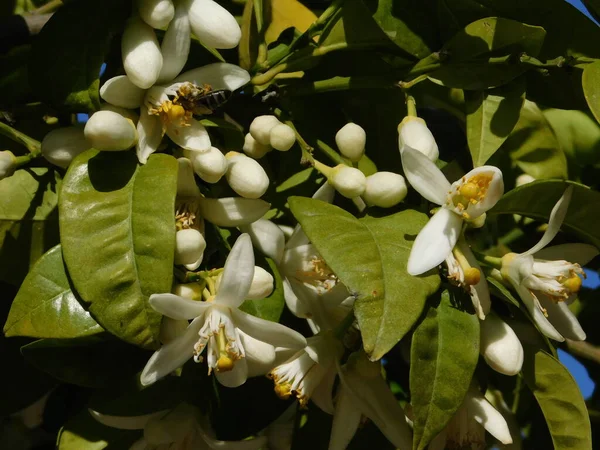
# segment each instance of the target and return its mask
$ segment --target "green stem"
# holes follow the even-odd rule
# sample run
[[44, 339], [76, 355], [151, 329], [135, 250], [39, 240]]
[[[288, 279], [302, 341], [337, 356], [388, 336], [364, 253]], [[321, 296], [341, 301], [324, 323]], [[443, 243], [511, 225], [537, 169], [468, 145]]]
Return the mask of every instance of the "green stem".
[[275, 116], [281, 121], [292, 128], [296, 136], [296, 140], [301, 148], [302, 154], [301, 164], [309, 164], [314, 166], [314, 158], [312, 155], [313, 149], [304, 139], [300, 134], [292, 121], [288, 119], [283, 117], [284, 113], [277, 107], [274, 111]]
[[478, 252], [474, 252], [478, 260], [483, 262], [489, 266], [490, 266], [497, 269], [501, 269], [502, 265], [502, 258], [498, 257], [495, 257], [483, 254]]
[[[353, 89], [373, 89], [396, 88], [397, 84], [395, 80], [390, 78], [373, 76], [374, 77], [361, 77], [357, 76], [347, 77], [341, 77], [337, 76], [333, 78], [311, 82], [292, 82], [286, 86], [286, 93], [292, 96], [298, 96], [311, 95], [326, 92], [343, 91]], [[279, 74], [275, 76], [277, 80], [283, 74]]]
[[414, 97], [407, 92], [405, 93], [406, 97], [407, 115], [413, 117], [418, 117], [416, 109], [416, 103]]
[[14, 141], [21, 144], [27, 148], [31, 155], [30, 159], [35, 158], [41, 155], [41, 146], [40, 142], [34, 139], [2, 122], [0, 122], [0, 134], [5, 136]]
[[265, 35], [266, 29], [264, 21], [264, 15], [263, 4], [262, 0], [253, 0], [253, 8], [257, 25], [259, 45], [258, 48], [257, 60], [257, 64], [262, 64], [266, 61], [267, 57], [267, 45], [265, 41]]
[[517, 411], [519, 406], [520, 398], [522, 387], [522, 379], [520, 375], [517, 378], [511, 410], [514, 415]]
[[346, 162], [339, 153], [338, 153], [332, 148], [324, 142], [322, 140], [318, 139], [316, 143], [317, 148], [326, 156], [333, 162], [337, 164], [346, 164]]

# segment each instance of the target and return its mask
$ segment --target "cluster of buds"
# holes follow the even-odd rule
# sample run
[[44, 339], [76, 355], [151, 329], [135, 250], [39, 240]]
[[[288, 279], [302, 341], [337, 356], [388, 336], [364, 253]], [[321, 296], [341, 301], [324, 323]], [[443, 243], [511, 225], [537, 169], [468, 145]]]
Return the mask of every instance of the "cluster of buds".
[[281, 122], [277, 117], [270, 115], [263, 115], [255, 118], [252, 122], [249, 129], [249, 133], [246, 134], [243, 149], [244, 153], [248, 156], [255, 159], [260, 159], [267, 153], [273, 150], [284, 151], [290, 150], [296, 141], [296, 135], [294, 129], [288, 125]]

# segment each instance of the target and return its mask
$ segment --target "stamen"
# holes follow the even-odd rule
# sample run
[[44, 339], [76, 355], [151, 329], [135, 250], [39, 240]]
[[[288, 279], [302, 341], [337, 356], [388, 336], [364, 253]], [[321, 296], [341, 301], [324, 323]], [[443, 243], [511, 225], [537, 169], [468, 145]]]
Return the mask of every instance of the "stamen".
[[534, 300], [534, 304], [538, 307], [545, 317], [547, 318], [548, 316], [547, 310], [542, 306], [539, 300], [533, 291], [530, 290], [530, 292]]
[[219, 358], [216, 365], [216, 370], [220, 372], [225, 372], [233, 370], [235, 360], [231, 358], [231, 354], [230, 349], [231, 347], [226, 338], [223, 324], [221, 324], [218, 332], [216, 336], [216, 339], [219, 352]]
[[275, 384], [274, 389], [275, 392], [277, 396], [281, 399], [285, 400], [289, 398], [292, 394], [291, 385], [290, 383], [282, 383], [280, 384]]
[[582, 285], [582, 280], [576, 273], [566, 280], [561, 284], [572, 293], [578, 293]]

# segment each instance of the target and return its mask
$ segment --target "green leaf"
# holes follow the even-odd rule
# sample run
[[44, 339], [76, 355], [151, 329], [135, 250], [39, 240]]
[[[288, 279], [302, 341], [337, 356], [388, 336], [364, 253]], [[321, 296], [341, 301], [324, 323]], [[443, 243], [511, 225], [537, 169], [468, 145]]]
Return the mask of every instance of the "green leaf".
[[479, 322], [476, 316], [461, 309], [461, 302], [471, 303], [469, 297], [463, 293], [459, 296], [453, 291], [446, 290], [442, 293], [441, 301], [437, 307], [430, 307], [425, 318], [418, 326], [413, 335], [411, 350], [410, 381], [411, 399], [414, 417], [414, 430], [413, 449], [418, 450], [425, 449], [429, 443], [446, 425], [460, 406], [470, 386], [479, 355]]
[[88, 0], [68, 3], [56, 11], [36, 38], [33, 45], [29, 68], [31, 87], [43, 100], [58, 108], [64, 108], [70, 111], [94, 111], [100, 107], [99, 90], [99, 72], [109, 48], [112, 37], [123, 28], [124, 24], [130, 13], [130, 3], [119, 0]]
[[522, 307], [520, 303], [506, 286], [501, 282], [492, 277], [486, 277], [486, 279], [491, 288], [491, 291], [496, 294], [496, 296], [519, 308]]
[[39, 259], [27, 276], [12, 304], [8, 318], [4, 326], [4, 332], [7, 337], [14, 336], [25, 336], [41, 338], [72, 338], [96, 334], [104, 331], [84, 308], [72, 290], [64, 265], [61, 246], [59, 245], [52, 249]]
[[524, 346], [525, 354], [522, 375], [527, 385], [533, 393], [542, 410], [551, 435], [555, 450], [588, 450], [592, 448], [591, 427], [588, 413], [585, 402], [574, 378], [564, 366], [556, 359], [542, 350], [528, 346]]
[[16, 171], [14, 175], [0, 181], [0, 197], [2, 201], [0, 205], [0, 279], [15, 285], [19, 285], [25, 277], [31, 265], [49, 249], [58, 243], [58, 219], [57, 215], [58, 191], [61, 181], [59, 174], [52, 169], [42, 168], [30, 168]]
[[107, 448], [111, 450], [128, 450], [136, 441], [142, 437], [142, 432], [135, 430], [123, 430], [110, 427], [101, 424], [92, 417], [86, 409], [83, 410], [66, 422], [59, 431], [56, 445], [58, 450], [101, 450]]
[[567, 160], [560, 143], [550, 125], [536, 104], [526, 100], [521, 110], [519, 119], [511, 134], [501, 147], [501, 153], [508, 153], [512, 162], [523, 171], [537, 179], [554, 178], [567, 178]]
[[449, 87], [465, 89], [484, 89], [502, 85], [512, 80], [527, 70], [527, 66], [510, 62], [490, 64], [490, 58], [512, 55], [517, 55], [523, 52], [530, 56], [536, 56], [540, 53], [546, 33], [543, 28], [526, 24], [500, 17], [487, 17], [469, 24], [442, 47], [441, 53], [449, 55], [442, 61], [442, 67], [431, 74], [430, 78]]
[[279, 322], [279, 319], [283, 311], [285, 302], [282, 278], [273, 260], [269, 258], [264, 258], [274, 278], [274, 290], [268, 297], [256, 300], [246, 300], [240, 307], [241, 310], [257, 317], [274, 322]]
[[512, 131], [518, 121], [520, 111], [524, 102], [525, 86], [524, 80], [519, 80], [502, 87], [485, 91], [466, 91], [465, 96], [467, 116], [466, 122], [467, 139], [474, 167], [483, 166], [487, 161], [500, 147]]
[[71, 164], [64, 181], [59, 203], [61, 238], [65, 263], [77, 292], [89, 304], [89, 310], [102, 327], [125, 341], [147, 348], [156, 348], [161, 318], [148, 304], [148, 297], [154, 293], [170, 292], [172, 283], [175, 235], [174, 207], [177, 182], [177, 163], [175, 158], [164, 154], [152, 155], [146, 165], [139, 166], [135, 152], [99, 152], [91, 150], [78, 156]]
[[22, 347], [21, 351], [26, 360], [33, 366], [49, 374], [60, 381], [86, 387], [100, 388], [121, 382], [141, 371], [152, 354], [113, 338], [109, 334], [107, 339], [102, 336], [91, 336], [74, 339], [42, 339]]
[[596, 120], [600, 122], [600, 61], [596, 61], [596, 62], [586, 65], [583, 72], [582, 80], [582, 84], [586, 101]]
[[342, 209], [321, 201], [302, 197], [291, 197], [289, 201], [291, 210], [307, 235], [330, 267], [351, 292], [356, 294], [355, 313], [359, 323], [365, 350], [373, 360], [379, 359], [404, 337], [421, 315], [427, 297], [438, 289], [440, 281], [439, 276], [433, 273], [426, 276], [414, 277], [407, 273], [406, 268], [412, 241], [428, 220], [425, 215], [413, 210], [407, 210], [382, 218], [368, 217], [357, 219]]
[[526, 217], [547, 221], [553, 207], [570, 184], [574, 188], [572, 197], [562, 228], [574, 233], [586, 241], [600, 248], [600, 229], [597, 224], [597, 216], [589, 212], [600, 211], [600, 193], [580, 184], [568, 181], [554, 180], [543, 180], [533, 182], [512, 190], [504, 195], [492, 209], [488, 211], [488, 215], [501, 214], [519, 214]]

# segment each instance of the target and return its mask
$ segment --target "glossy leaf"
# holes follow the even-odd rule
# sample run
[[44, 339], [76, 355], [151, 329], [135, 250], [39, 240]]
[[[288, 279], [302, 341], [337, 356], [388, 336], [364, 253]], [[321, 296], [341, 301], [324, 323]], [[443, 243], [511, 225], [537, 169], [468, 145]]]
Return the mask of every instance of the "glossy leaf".
[[0, 180], [0, 244], [1, 250], [0, 257], [0, 279], [18, 286], [23, 280], [31, 265], [49, 249], [58, 243], [58, 221], [57, 212], [58, 196], [57, 192], [60, 187], [61, 179], [58, 173], [51, 169], [41, 168], [32, 168], [17, 171], [13, 176]]
[[556, 359], [542, 350], [529, 346], [524, 346], [525, 354], [522, 375], [527, 385], [534, 395], [542, 410], [556, 450], [587, 450], [592, 448], [591, 427], [586, 404], [575, 380], [566, 368]]
[[148, 298], [152, 293], [170, 292], [172, 282], [175, 232], [174, 208], [177, 180], [177, 162], [172, 156], [161, 154], [152, 156], [146, 165], [139, 166], [134, 152], [99, 152], [92, 150], [80, 155], [73, 161], [65, 178], [59, 204], [61, 237], [64, 259], [76, 290], [89, 305], [90, 312], [106, 330], [126, 341], [147, 348], [156, 347], [161, 316], [148, 305]]
[[25, 336], [41, 338], [72, 338], [96, 334], [104, 331], [82, 305], [73, 291], [64, 267], [61, 245], [58, 245], [42, 256], [34, 266], [27, 276], [12, 304], [9, 316], [4, 326], [4, 332], [7, 337], [14, 336]]
[[582, 77], [582, 84], [586, 101], [596, 120], [600, 122], [600, 61], [596, 61], [596, 62], [586, 65]]
[[[78, 2], [70, 2], [55, 13], [44, 27], [35, 41], [29, 67], [31, 88], [44, 100], [55, 107], [77, 112], [95, 110], [100, 108], [99, 87], [99, 75], [101, 66], [108, 51], [112, 37], [123, 29], [124, 24], [130, 13], [130, 3], [119, 0], [90, 0]], [[86, 37], [74, 40], [74, 36]]]
[[520, 111], [524, 101], [525, 87], [524, 80], [517, 80], [509, 85], [487, 91], [466, 91], [465, 96], [467, 115], [467, 138], [474, 167], [484, 165], [487, 161], [500, 147], [510, 134], [517, 123]]
[[470, 303], [470, 299], [462, 292], [457, 293], [446, 290], [441, 294], [441, 301], [437, 307], [430, 307], [424, 319], [418, 326], [413, 335], [411, 350], [410, 381], [411, 399], [414, 417], [414, 432], [413, 449], [418, 450], [425, 449], [431, 440], [443, 429], [462, 403], [465, 395], [469, 388], [479, 358], [479, 321], [476, 316], [462, 309], [463, 304]]
[[408, 274], [406, 268], [412, 241], [427, 221], [426, 216], [413, 210], [404, 211], [382, 218], [368, 217], [357, 219], [347, 212], [337, 207], [321, 201], [300, 197], [291, 197], [289, 201], [291, 210], [309, 238], [338, 277], [357, 297], [355, 311], [360, 327], [365, 350], [372, 360], [380, 359], [409, 331], [422, 313], [426, 298], [437, 290], [440, 280], [437, 274], [415, 277]]
[[597, 225], [596, 215], [589, 212], [600, 211], [600, 193], [575, 182], [555, 180], [544, 180], [530, 183], [510, 191], [501, 198], [492, 210], [488, 211], [488, 215], [501, 214], [519, 214], [526, 217], [547, 221], [553, 207], [569, 185], [574, 187], [572, 198], [561, 229], [574, 233], [582, 239], [600, 248], [600, 230]]
[[285, 305], [282, 280], [279, 272], [273, 260], [269, 258], [265, 258], [265, 260], [268, 265], [269, 270], [272, 274], [274, 279], [274, 289], [270, 296], [263, 299], [258, 299], [246, 300], [240, 307], [241, 310], [260, 318], [274, 322], [278, 322]]
[[312, 23], [317, 20], [317, 16], [309, 9], [297, 0], [264, 0], [265, 3], [269, 3], [266, 20], [268, 26], [265, 32], [265, 40], [267, 44], [275, 42], [282, 32], [288, 28], [292, 27], [302, 33], [306, 31]]

